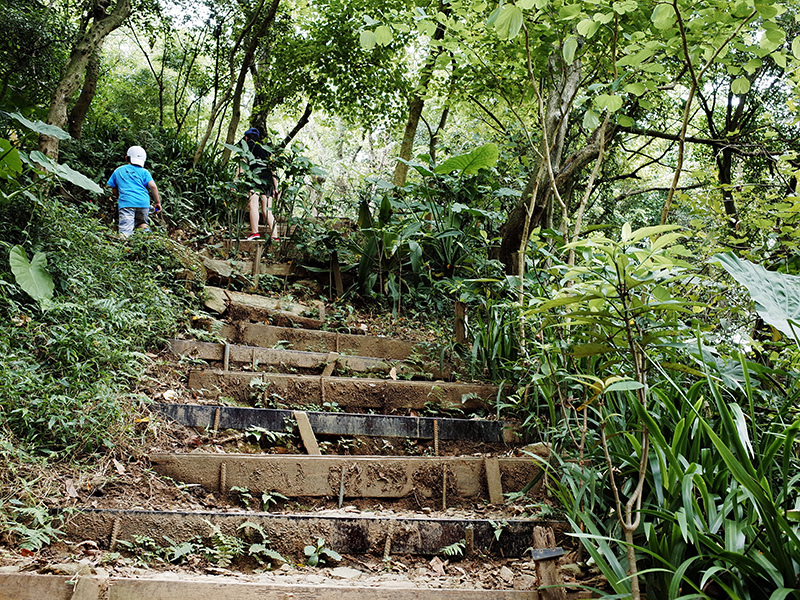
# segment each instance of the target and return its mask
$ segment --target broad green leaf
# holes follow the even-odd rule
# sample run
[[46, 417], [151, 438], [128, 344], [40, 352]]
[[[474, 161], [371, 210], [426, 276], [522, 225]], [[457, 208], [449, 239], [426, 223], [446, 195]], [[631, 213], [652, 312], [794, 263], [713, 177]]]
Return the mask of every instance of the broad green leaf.
[[793, 55], [796, 59], [800, 60], [800, 36], [798, 36], [794, 38], [794, 39], [791, 46]]
[[761, 266], [739, 258], [731, 253], [715, 254], [714, 259], [740, 284], [746, 287], [754, 302], [756, 311], [762, 319], [792, 339], [796, 339], [795, 330], [800, 336], [800, 326], [792, 326], [789, 321], [800, 323], [800, 276], [790, 275], [772, 271], [768, 271]]
[[731, 83], [731, 90], [733, 94], [740, 95], [746, 94], [750, 89], [750, 82], [747, 78], [743, 77], [739, 77]]
[[755, 5], [756, 11], [758, 12], [759, 16], [765, 19], [772, 19], [778, 15], [778, 11], [777, 7], [772, 4], [766, 4], [760, 3]]
[[536, 0], [516, 0], [515, 5], [524, 10], [529, 10], [536, 6]]
[[30, 159], [51, 173], [64, 180], [96, 194], [102, 194], [103, 190], [99, 185], [81, 173], [64, 164], [59, 164], [55, 162], [49, 157], [38, 151], [34, 151], [30, 153]]
[[16, 120], [28, 129], [36, 133], [54, 137], [60, 140], [66, 140], [71, 138], [71, 136], [60, 128], [56, 126], [47, 124], [38, 120], [34, 122], [27, 119], [19, 113], [8, 113], [8, 115]]
[[604, 389], [605, 394], [606, 393], [618, 391], [631, 391], [643, 388], [645, 386], [641, 383], [636, 381], [630, 380], [620, 381], [613, 383]]
[[640, 96], [648, 90], [644, 84], [637, 82], [626, 85], [623, 89], [627, 92], [631, 93], [637, 96]]
[[54, 288], [52, 277], [46, 268], [47, 264], [46, 255], [41, 252], [37, 252], [29, 263], [25, 250], [17, 244], [11, 250], [9, 254], [9, 262], [17, 284], [34, 299], [40, 302], [46, 302], [52, 299]]
[[392, 41], [393, 37], [392, 29], [386, 25], [381, 25], [376, 28], [374, 33], [375, 37], [375, 42], [379, 45], [383, 46], [387, 46]]
[[471, 175], [476, 173], [483, 168], [490, 168], [496, 165], [499, 155], [499, 150], [497, 145], [493, 143], [489, 143], [476, 149], [466, 155], [462, 155], [450, 158], [440, 165], [435, 168], [435, 173], [444, 174], [454, 171], [459, 171], [461, 175]]
[[581, 35], [589, 39], [596, 33], [599, 28], [599, 24], [595, 21], [591, 19], [585, 19], [578, 23], [577, 28], [577, 32]]
[[573, 347], [570, 353], [574, 358], [585, 358], [585, 357], [608, 353], [614, 351], [613, 347], [605, 344], [595, 343], [589, 343], [585, 344], [580, 344]]
[[564, 59], [567, 64], [571, 64], [575, 59], [575, 54], [577, 50], [578, 46], [578, 41], [576, 37], [570, 36], [564, 43], [562, 50], [562, 55]]
[[651, 20], [656, 28], [656, 29], [663, 30], [668, 29], [673, 26], [676, 20], [675, 12], [671, 6], [667, 4], [658, 4], [651, 15]]
[[590, 109], [585, 112], [583, 119], [583, 125], [584, 129], [593, 130], [600, 126], [600, 117], [598, 113]]
[[629, 116], [620, 114], [616, 116], [616, 122], [622, 127], [634, 127], [635, 121], [631, 118]]
[[500, 10], [495, 23], [495, 27], [498, 34], [501, 39], [512, 39], [518, 35], [521, 29], [523, 20], [523, 15], [522, 11], [519, 7], [512, 5], [505, 5]]
[[0, 178], [9, 179], [22, 171], [22, 162], [18, 150], [13, 146], [9, 140], [4, 139], [0, 139]]
[[749, 74], [753, 74], [763, 66], [763, 61], [759, 58], [753, 58], [747, 62], [744, 66], [744, 70]]
[[370, 30], [363, 30], [360, 35], [360, 44], [363, 49], [367, 50], [371, 50], [375, 47], [376, 43], [376, 36], [374, 32]]
[[595, 98], [594, 103], [596, 107], [602, 110], [607, 110], [612, 113], [621, 109], [623, 105], [623, 99], [619, 96], [608, 94], [600, 94]]

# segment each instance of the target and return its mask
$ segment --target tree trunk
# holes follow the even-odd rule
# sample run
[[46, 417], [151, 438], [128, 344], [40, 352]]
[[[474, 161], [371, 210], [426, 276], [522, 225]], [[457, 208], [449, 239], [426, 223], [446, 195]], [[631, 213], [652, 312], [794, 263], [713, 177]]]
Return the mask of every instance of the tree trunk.
[[[251, 36], [243, 57], [232, 98], [232, 114], [227, 133], [226, 142], [230, 144], [236, 143], [236, 133], [241, 117], [241, 99], [247, 74], [254, 62], [256, 52], [261, 39], [269, 30], [275, 19], [280, 0], [272, 0], [269, 10], [256, 28]], [[231, 151], [226, 148], [223, 152], [223, 163], [229, 159]]]
[[[397, 161], [393, 178], [394, 185], [398, 187], [405, 185], [408, 172], [408, 166], [405, 161], [409, 161], [412, 155], [415, 137], [424, 105], [424, 101], [420, 92], [415, 91], [408, 103], [408, 118], [400, 148], [399, 156], [401, 160]], [[443, 24], [439, 22], [432, 38], [431, 51], [421, 72], [417, 90], [425, 91], [431, 80], [436, 60], [443, 50], [437, 43], [444, 38], [445, 28]], [[449, 9], [440, 3], [440, 9], [447, 14]]]
[[588, 145], [571, 155], [563, 169], [561, 165], [565, 138], [569, 125], [569, 115], [580, 83], [581, 67], [579, 60], [568, 66], [558, 57], [551, 57], [550, 64], [554, 79], [543, 118], [543, 129], [547, 134], [540, 146], [541, 161], [545, 161], [548, 154], [551, 169], [543, 168], [541, 164], [531, 170], [532, 174], [525, 187], [520, 199], [501, 228], [502, 240], [496, 257], [503, 262], [509, 274], [519, 273], [519, 253], [526, 231], [530, 231], [543, 222], [549, 222], [548, 213], [552, 210], [553, 188], [549, 171], [554, 174], [555, 185], [562, 197], [568, 197], [574, 185], [574, 179], [586, 165], [596, 158], [599, 148], [592, 145], [592, 141], [597, 136], [593, 134]]
[[[52, 95], [46, 123], [64, 128], [67, 121], [67, 108], [69, 100], [84, 79], [86, 68], [89, 61], [106, 37], [123, 23], [131, 13], [131, 0], [117, 0], [116, 6], [111, 14], [99, 19], [95, 18], [93, 24], [78, 39], [63, 73], [62, 77]], [[47, 135], [39, 135], [39, 150], [53, 159], [57, 160], [59, 143], [57, 138]]]
[[68, 125], [68, 131], [71, 136], [76, 139], [81, 139], [82, 135], [82, 128], [87, 114], [96, 92], [100, 71], [100, 50], [102, 46], [102, 41], [91, 57], [86, 67], [86, 72], [83, 86], [78, 99], [69, 114]]
[[313, 107], [310, 102], [306, 104], [304, 112], [292, 130], [287, 135], [281, 143], [279, 147], [285, 148], [303, 128], [308, 122], [313, 111]]

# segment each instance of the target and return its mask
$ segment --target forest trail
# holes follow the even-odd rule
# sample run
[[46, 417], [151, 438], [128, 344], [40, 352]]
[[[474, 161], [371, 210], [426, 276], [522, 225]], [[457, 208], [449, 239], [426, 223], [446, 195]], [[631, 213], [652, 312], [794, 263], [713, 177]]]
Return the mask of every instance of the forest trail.
[[[175, 369], [183, 373], [185, 389], [162, 393], [152, 408], [186, 430], [183, 447], [151, 453], [146, 459], [180, 501], [161, 504], [151, 491], [147, 504], [132, 494], [83, 507], [68, 519], [66, 533], [71, 543], [142, 556], [160, 554], [162, 559], [127, 575], [91, 568], [66, 575], [0, 574], [0, 599], [124, 600], [138, 598], [175, 600], [285, 598], [406, 600], [412, 598], [475, 600], [523, 600], [589, 597], [586, 593], [567, 593], [564, 588], [538, 588], [568, 583], [558, 565], [564, 563], [561, 533], [565, 523], [531, 508], [543, 505], [541, 472], [533, 458], [520, 451], [524, 444], [516, 424], [486, 418], [502, 390], [486, 383], [457, 380], [454, 367], [437, 360], [439, 349], [411, 341], [323, 330], [326, 308], [210, 287], [208, 308], [221, 314], [217, 322], [206, 324], [224, 341], [170, 340]], [[260, 242], [242, 243], [242, 250], [252, 252], [256, 267], [270, 258]], [[180, 552], [216, 557], [216, 564], [182, 564]]]

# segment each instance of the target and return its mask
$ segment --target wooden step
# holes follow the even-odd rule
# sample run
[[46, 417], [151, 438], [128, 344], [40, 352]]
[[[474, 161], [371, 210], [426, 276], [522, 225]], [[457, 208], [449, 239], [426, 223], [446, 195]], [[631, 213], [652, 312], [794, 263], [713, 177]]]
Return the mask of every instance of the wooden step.
[[[531, 458], [456, 456], [437, 457], [399, 456], [326, 456], [195, 453], [188, 454], [154, 453], [149, 458], [156, 471], [177, 481], [202, 485], [207, 489], [227, 494], [232, 487], [246, 488], [253, 493], [275, 491], [289, 497], [389, 498], [403, 498], [417, 493], [421, 498], [441, 500], [444, 493], [444, 503], [449, 497], [490, 499], [490, 487], [497, 489], [501, 503], [503, 492], [520, 492], [538, 477], [540, 470]], [[498, 468], [498, 482], [490, 486], [487, 478], [495, 461]]]
[[475, 551], [497, 557], [516, 558], [532, 552], [534, 526], [546, 524], [564, 526], [562, 522], [527, 519], [510, 519], [444, 518], [396, 515], [378, 516], [371, 513], [349, 513], [345, 511], [321, 511], [311, 514], [277, 514], [258, 512], [210, 512], [83, 509], [70, 514], [64, 525], [65, 532], [69, 539], [78, 541], [95, 540], [101, 548], [115, 547], [118, 540], [132, 541], [135, 536], [147, 536], [160, 544], [166, 535], [174, 543], [188, 542], [198, 536], [209, 538], [215, 530], [227, 535], [240, 535], [240, 527], [248, 522], [262, 528], [272, 548], [285, 557], [302, 559], [304, 547], [321, 537], [329, 548], [341, 554], [386, 556], [387, 545], [391, 555], [439, 555], [443, 548], [471, 537]]
[[337, 370], [345, 369], [360, 373], [373, 373], [387, 375], [394, 372], [395, 376], [407, 378], [422, 375], [421, 369], [407, 363], [368, 357], [354, 356], [332, 352], [312, 352], [230, 344], [201, 342], [190, 340], [169, 340], [171, 350], [175, 355], [222, 363], [224, 370], [231, 365], [248, 365], [256, 372], [261, 367], [282, 367], [286, 369], [318, 370], [321, 374], [327, 367], [330, 375]]
[[[473, 419], [453, 419], [449, 418], [308, 411], [307, 415], [315, 433], [321, 435], [384, 437], [399, 437], [417, 439], [468, 440], [476, 442], [495, 443], [518, 441], [520, 437], [515, 425], [508, 422]], [[257, 427], [271, 431], [285, 432], [293, 427], [293, 411], [289, 410], [236, 407], [205, 405], [156, 403], [151, 407], [187, 427], [200, 427], [208, 429], [230, 429], [245, 430]]]
[[498, 390], [496, 386], [478, 383], [454, 383], [438, 381], [408, 381], [367, 378], [353, 378], [208, 370], [190, 370], [188, 387], [209, 400], [224, 396], [243, 401], [250, 401], [254, 395], [259, 396], [264, 404], [269, 404], [272, 394], [278, 394], [282, 403], [301, 406], [310, 405], [322, 406], [326, 403], [335, 403], [345, 409], [363, 410], [376, 409], [388, 415], [397, 410], [413, 409], [421, 410], [432, 404], [443, 410], [463, 410], [472, 411], [488, 408], [491, 402], [497, 398]]
[[[0, 600], [256, 600], [509, 600], [539, 600], [541, 594], [536, 590], [439, 589], [420, 587], [385, 587], [349, 585], [319, 585], [251, 582], [221, 577], [185, 577], [167, 576], [143, 578], [134, 578], [82, 575], [73, 577], [25, 573], [0, 574]], [[591, 597], [587, 595], [567, 594], [566, 600]]]
[[416, 353], [425, 356], [430, 346], [423, 343], [366, 335], [360, 335], [266, 325], [259, 323], [240, 322], [235, 324], [224, 324], [218, 334], [234, 343], [265, 347], [274, 347], [279, 344], [285, 344], [288, 349], [317, 352], [335, 352], [351, 354], [366, 357], [376, 357], [388, 360], [406, 360]]
[[248, 294], [231, 290], [227, 290], [207, 285], [205, 289], [206, 295], [205, 306], [211, 310], [220, 314], [224, 314], [233, 320], [272, 321], [279, 325], [290, 325], [294, 324], [312, 329], [318, 329], [323, 325], [325, 313], [324, 306], [321, 302], [314, 306], [309, 306], [290, 301], [253, 294]]

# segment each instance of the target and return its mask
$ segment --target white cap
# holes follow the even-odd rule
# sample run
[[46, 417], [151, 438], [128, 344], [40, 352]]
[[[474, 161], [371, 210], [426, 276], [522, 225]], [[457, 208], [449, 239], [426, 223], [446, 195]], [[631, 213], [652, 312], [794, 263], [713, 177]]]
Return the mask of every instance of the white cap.
[[143, 167], [145, 163], [146, 159], [146, 151], [142, 147], [138, 146], [132, 146], [127, 150], [127, 155], [130, 159], [130, 163], [136, 165]]

